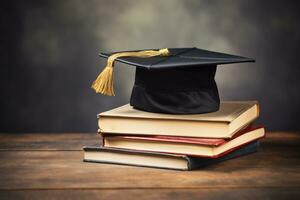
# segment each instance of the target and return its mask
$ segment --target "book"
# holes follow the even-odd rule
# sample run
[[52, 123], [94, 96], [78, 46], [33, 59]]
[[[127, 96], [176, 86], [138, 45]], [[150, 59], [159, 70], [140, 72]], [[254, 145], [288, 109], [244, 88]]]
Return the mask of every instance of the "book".
[[103, 147], [84, 147], [84, 162], [102, 163], [113, 164], [126, 165], [147, 167], [168, 169], [181, 170], [191, 170], [196, 169], [221, 162], [230, 159], [256, 152], [259, 145], [259, 141], [255, 141], [235, 150], [230, 153], [218, 158], [205, 158], [174, 154], [158, 153], [143, 151], [130, 150], [120, 149], [107, 148]]
[[98, 114], [98, 120], [99, 132], [103, 134], [121, 134], [154, 135], [177, 136], [192, 137], [215, 138], [230, 138], [238, 131], [243, 128], [256, 119], [259, 115], [259, 107], [256, 101], [234, 101], [230, 102], [220, 102], [220, 108], [217, 112], [202, 114], [176, 115], [153, 113], [143, 111], [135, 109], [128, 104], [109, 111]]
[[155, 152], [168, 153], [172, 153], [205, 157], [217, 158], [227, 153], [232, 151], [238, 147], [259, 139], [265, 136], [265, 132], [263, 127], [248, 127], [235, 134], [233, 138], [229, 140], [221, 139], [199, 138], [170, 137], [158, 136], [148, 136], [114, 135], [112, 134], [103, 136], [103, 143], [104, 147], [119, 148], [133, 150], [148, 151]]

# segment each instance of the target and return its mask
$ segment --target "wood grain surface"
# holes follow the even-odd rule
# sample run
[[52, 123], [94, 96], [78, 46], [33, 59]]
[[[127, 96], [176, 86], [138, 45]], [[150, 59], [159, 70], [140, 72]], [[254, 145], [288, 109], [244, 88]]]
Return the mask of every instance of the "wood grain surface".
[[284, 132], [273, 132], [267, 134], [266, 138], [262, 140], [259, 152], [210, 166], [199, 170], [187, 172], [115, 165], [88, 163], [82, 162], [83, 157], [82, 146], [98, 144], [99, 138], [98, 134], [80, 133], [50, 134], [0, 134], [0, 199], [105, 199], [208, 199], [221, 199], [225, 197], [231, 199], [300, 199], [300, 133]]

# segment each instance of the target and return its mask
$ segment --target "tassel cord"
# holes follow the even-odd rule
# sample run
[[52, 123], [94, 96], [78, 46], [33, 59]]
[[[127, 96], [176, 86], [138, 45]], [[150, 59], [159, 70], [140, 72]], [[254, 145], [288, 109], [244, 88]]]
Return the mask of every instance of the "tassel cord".
[[93, 83], [91, 87], [98, 93], [109, 96], [115, 96], [113, 84], [113, 74], [114, 62], [117, 58], [122, 57], [136, 57], [145, 58], [157, 56], [168, 56], [170, 53], [168, 49], [161, 49], [157, 51], [155, 50], [150, 50], [135, 52], [122, 52], [114, 54], [108, 57], [107, 64], [106, 66]]

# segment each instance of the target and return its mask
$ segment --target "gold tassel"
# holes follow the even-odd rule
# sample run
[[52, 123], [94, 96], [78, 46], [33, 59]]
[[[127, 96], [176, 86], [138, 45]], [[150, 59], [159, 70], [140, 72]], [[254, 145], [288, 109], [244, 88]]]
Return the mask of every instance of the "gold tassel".
[[170, 55], [170, 53], [168, 49], [161, 49], [157, 51], [153, 50], [149, 50], [136, 52], [124, 52], [118, 53], [111, 55], [108, 59], [107, 64], [103, 71], [99, 74], [97, 78], [93, 83], [91, 87], [97, 92], [95, 93], [100, 93], [104, 95], [111, 96], [115, 96], [114, 92], [113, 83], [113, 68], [115, 59], [122, 57], [128, 56], [135, 57], [139, 57], [144, 58], [156, 56], [166, 56]]
[[91, 87], [97, 92], [95, 93], [100, 93], [109, 96], [115, 96], [113, 86], [113, 67], [107, 67], [109, 66], [105, 67], [103, 71], [99, 74], [97, 78], [93, 83]]

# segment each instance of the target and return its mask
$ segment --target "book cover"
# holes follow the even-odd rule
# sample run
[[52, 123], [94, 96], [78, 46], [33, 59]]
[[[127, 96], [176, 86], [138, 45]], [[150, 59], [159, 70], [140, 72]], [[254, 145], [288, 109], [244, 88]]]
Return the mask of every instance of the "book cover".
[[251, 124], [245, 128], [235, 133], [233, 137], [229, 139], [219, 138], [206, 138], [192, 137], [172, 136], [152, 135], [142, 136], [144, 135], [127, 135], [109, 134], [105, 134], [103, 137], [107, 138], [110, 137], [117, 139], [125, 139], [147, 141], [168, 142], [180, 143], [187, 144], [194, 144], [210, 146], [219, 146], [246, 133], [259, 128], [263, 128], [262, 124], [258, 126], [257, 125], [253, 125]]

